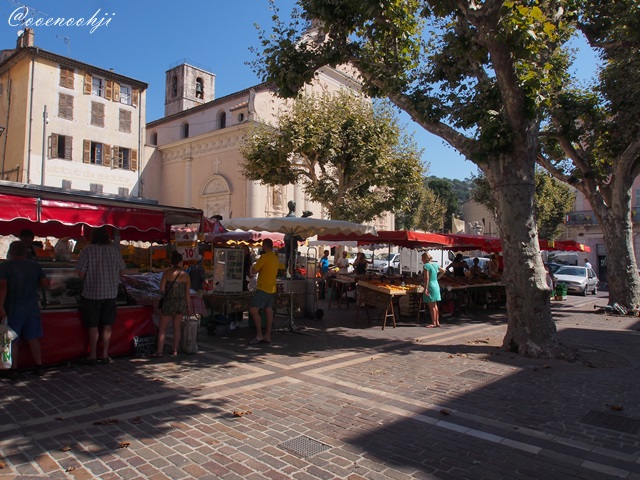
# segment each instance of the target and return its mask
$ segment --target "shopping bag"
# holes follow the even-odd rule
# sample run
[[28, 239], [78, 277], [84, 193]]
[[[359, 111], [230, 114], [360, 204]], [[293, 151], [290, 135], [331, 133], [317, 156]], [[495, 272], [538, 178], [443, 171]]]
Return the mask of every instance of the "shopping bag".
[[0, 369], [10, 369], [12, 366], [12, 355], [11, 342], [17, 338], [17, 335], [8, 325], [6, 316], [0, 323]]
[[197, 340], [199, 325], [199, 319], [194, 315], [189, 316], [185, 316], [181, 324], [181, 334], [180, 347], [183, 353], [189, 354], [193, 354], [198, 351]]

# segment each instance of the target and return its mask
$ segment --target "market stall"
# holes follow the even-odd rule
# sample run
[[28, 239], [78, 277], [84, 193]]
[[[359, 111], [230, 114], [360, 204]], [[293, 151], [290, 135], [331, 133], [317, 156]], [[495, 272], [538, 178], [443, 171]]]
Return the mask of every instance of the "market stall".
[[[221, 222], [226, 229], [250, 231], [250, 230], [281, 233], [289, 236], [292, 242], [297, 238], [305, 239], [317, 235], [344, 233], [345, 234], [376, 234], [375, 229], [370, 226], [345, 221], [321, 219], [306, 217], [268, 217], [264, 218], [239, 218], [231, 219]], [[288, 327], [291, 332], [299, 330], [294, 321], [294, 310], [303, 312], [312, 310], [307, 302], [309, 290], [312, 289], [314, 299], [316, 287], [315, 272], [314, 266], [314, 278], [309, 278], [312, 272], [307, 272], [306, 277], [296, 278], [294, 274], [287, 281], [287, 291], [291, 298], [290, 317]], [[294, 305], [297, 299], [298, 305]]]
[[[17, 234], [23, 229], [31, 229], [36, 236], [79, 239], [86, 242], [92, 229], [104, 226], [109, 227], [113, 238], [118, 240], [169, 242], [172, 224], [202, 223], [202, 211], [196, 209], [162, 206], [151, 200], [128, 198], [124, 200], [120, 197], [0, 181], [0, 206], [5, 206], [0, 211], [0, 235]], [[61, 262], [52, 257], [45, 257], [42, 264], [52, 284], [42, 295], [42, 322], [45, 336], [41, 339], [44, 365], [56, 364], [76, 359], [85, 355], [88, 351], [87, 333], [82, 324], [79, 308], [82, 283], [75, 270], [75, 262]], [[154, 308], [150, 305], [131, 304], [133, 300], [126, 294], [126, 286], [122, 285], [117, 302], [118, 307], [116, 324], [113, 329], [109, 355], [114, 356], [132, 352], [134, 337], [156, 335], [152, 316]], [[30, 351], [26, 343], [20, 350], [19, 364], [22, 369], [32, 366]]]

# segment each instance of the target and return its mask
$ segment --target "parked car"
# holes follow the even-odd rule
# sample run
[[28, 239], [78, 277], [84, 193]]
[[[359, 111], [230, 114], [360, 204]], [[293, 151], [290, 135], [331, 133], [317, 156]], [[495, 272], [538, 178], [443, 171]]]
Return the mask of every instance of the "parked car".
[[469, 268], [471, 268], [474, 264], [474, 258], [478, 258], [479, 260], [479, 267], [481, 268], [482, 272], [486, 272], [487, 271], [487, 267], [490, 261], [490, 259], [489, 258], [481, 257], [466, 257], [462, 259], [468, 264]]
[[375, 259], [374, 257], [374, 262], [370, 269], [377, 273], [383, 274], [390, 273], [398, 273], [399, 269], [400, 253], [392, 253], [390, 254], [386, 254], [378, 255]]
[[586, 296], [590, 292], [595, 295], [597, 292], [598, 279], [594, 271], [590, 268], [582, 266], [562, 266], [556, 270], [553, 276], [555, 280], [555, 284], [566, 284], [568, 292], [575, 292]]

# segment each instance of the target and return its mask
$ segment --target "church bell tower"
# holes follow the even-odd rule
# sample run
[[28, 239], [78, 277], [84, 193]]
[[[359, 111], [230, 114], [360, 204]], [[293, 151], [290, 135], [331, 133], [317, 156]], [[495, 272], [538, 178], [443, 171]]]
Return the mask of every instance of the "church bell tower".
[[215, 75], [204, 69], [193, 65], [189, 63], [181, 63], [171, 67], [166, 73], [165, 98], [165, 117], [194, 107], [215, 99]]

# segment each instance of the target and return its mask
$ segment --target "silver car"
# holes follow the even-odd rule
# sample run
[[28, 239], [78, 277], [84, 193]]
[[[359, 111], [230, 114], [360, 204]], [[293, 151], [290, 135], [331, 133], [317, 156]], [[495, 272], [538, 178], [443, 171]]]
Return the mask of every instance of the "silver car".
[[594, 271], [590, 268], [582, 266], [562, 266], [557, 269], [553, 275], [556, 286], [559, 284], [566, 284], [568, 292], [575, 292], [586, 296], [590, 292], [595, 295], [597, 292], [598, 279]]

